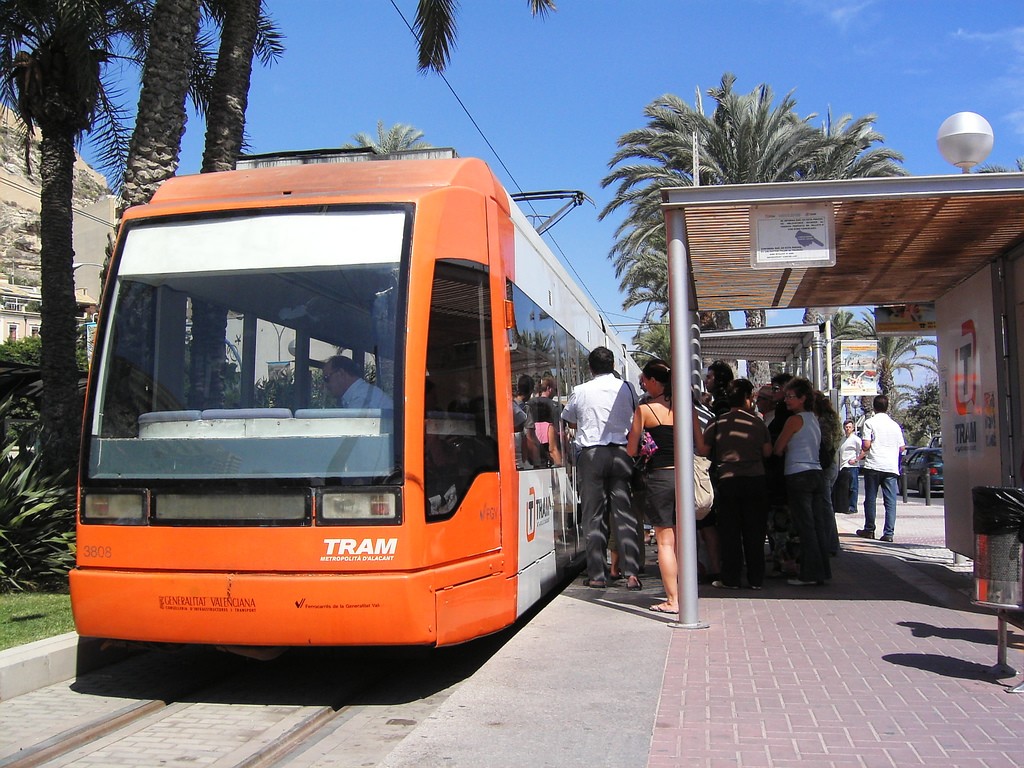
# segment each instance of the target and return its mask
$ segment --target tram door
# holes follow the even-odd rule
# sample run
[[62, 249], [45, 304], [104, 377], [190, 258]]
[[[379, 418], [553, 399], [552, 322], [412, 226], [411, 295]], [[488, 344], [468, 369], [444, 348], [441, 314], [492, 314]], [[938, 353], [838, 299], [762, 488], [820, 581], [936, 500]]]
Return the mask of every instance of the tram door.
[[424, 384], [424, 483], [427, 502], [425, 513], [428, 524], [452, 521], [459, 525], [459, 536], [453, 538], [448, 556], [467, 556], [500, 548], [501, 540], [497, 499], [491, 499], [493, 515], [482, 514], [476, 507], [463, 513], [462, 509], [475, 484], [497, 483], [498, 461], [498, 440], [491, 303], [488, 272], [484, 266], [461, 260], [437, 262], [433, 279], [426, 354], [426, 380]]

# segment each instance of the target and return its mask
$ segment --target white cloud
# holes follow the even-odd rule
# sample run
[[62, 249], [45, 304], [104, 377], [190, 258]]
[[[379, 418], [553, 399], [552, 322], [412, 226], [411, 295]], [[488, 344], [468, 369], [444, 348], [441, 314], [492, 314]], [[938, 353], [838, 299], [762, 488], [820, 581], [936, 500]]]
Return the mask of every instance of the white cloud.
[[844, 32], [856, 22], [864, 18], [866, 10], [876, 3], [876, 0], [795, 0], [795, 4], [805, 11], [821, 16]]
[[954, 36], [965, 41], [995, 46], [1007, 46], [1020, 54], [1024, 55], [1024, 27], [1017, 27], [993, 32], [974, 32], [963, 29], [958, 29]]

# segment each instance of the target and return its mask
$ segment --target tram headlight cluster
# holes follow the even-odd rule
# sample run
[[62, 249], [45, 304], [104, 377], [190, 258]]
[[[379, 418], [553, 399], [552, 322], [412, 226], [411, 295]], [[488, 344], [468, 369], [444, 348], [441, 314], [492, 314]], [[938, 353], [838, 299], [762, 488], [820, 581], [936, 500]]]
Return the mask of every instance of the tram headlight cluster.
[[400, 506], [398, 494], [392, 491], [357, 492], [324, 490], [321, 494], [318, 509], [318, 517], [323, 522], [343, 522], [356, 521], [361, 522], [396, 523], [400, 521]]
[[83, 496], [82, 507], [82, 516], [84, 521], [124, 524], [145, 524], [147, 516], [147, 499], [144, 491], [111, 493], [91, 492]]

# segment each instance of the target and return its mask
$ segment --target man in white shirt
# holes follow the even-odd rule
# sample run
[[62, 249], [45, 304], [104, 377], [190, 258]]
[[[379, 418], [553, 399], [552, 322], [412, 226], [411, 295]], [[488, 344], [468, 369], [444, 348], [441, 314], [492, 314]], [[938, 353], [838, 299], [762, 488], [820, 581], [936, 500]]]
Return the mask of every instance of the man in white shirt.
[[896, 511], [897, 480], [900, 470], [900, 458], [906, 447], [902, 428], [886, 414], [890, 403], [885, 395], [877, 395], [873, 402], [874, 415], [864, 422], [862, 430], [862, 449], [858, 457], [864, 461], [862, 470], [865, 492], [864, 510], [865, 514], [865, 528], [855, 531], [858, 537], [875, 539], [875, 507], [878, 490], [881, 486], [885, 514], [885, 521], [882, 535], [879, 541], [893, 542]]
[[357, 409], [392, 409], [393, 404], [390, 398], [379, 388], [365, 381], [357, 364], [349, 357], [337, 355], [325, 361], [323, 367], [324, 384], [329, 393], [336, 398], [338, 407]]
[[626, 579], [627, 589], [639, 590], [639, 542], [636, 522], [630, 506], [630, 485], [632, 462], [626, 451], [626, 443], [638, 397], [631, 386], [614, 375], [614, 356], [608, 348], [598, 347], [590, 353], [588, 360], [593, 379], [575, 387], [560, 417], [575, 431], [575, 444], [580, 453], [577, 461], [578, 487], [581, 499], [582, 517], [586, 532], [588, 587], [604, 588], [609, 580], [605, 566], [609, 523], [615, 526], [619, 545], [619, 570]]
[[843, 422], [845, 437], [839, 448], [839, 473], [833, 487], [832, 493], [834, 513], [855, 514], [855, 502], [857, 494], [856, 485], [856, 479], [859, 474], [859, 458], [862, 447], [862, 439], [856, 434], [854, 421], [848, 419]]

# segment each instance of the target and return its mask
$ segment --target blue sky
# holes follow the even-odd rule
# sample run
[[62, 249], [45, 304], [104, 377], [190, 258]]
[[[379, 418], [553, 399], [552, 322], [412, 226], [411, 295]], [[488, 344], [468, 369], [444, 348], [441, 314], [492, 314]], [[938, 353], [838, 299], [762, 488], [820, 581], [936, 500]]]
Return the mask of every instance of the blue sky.
[[[453, 146], [461, 156], [484, 158], [509, 190], [581, 189], [597, 203], [577, 208], [551, 230], [555, 250], [587, 287], [602, 310], [629, 337], [642, 310], [625, 312], [608, 254], [619, 217], [598, 221], [598, 214], [612, 195], [600, 185], [621, 134], [644, 125], [643, 107], [662, 94], [673, 93], [693, 104], [696, 93], [718, 84], [724, 71], [736, 74], [736, 91], [747, 92], [766, 82], [779, 98], [792, 90], [799, 115], [877, 115], [876, 128], [905, 159], [905, 166], [914, 176], [958, 172], [942, 159], [934, 141], [941, 121], [957, 111], [978, 111], [993, 125], [996, 143], [988, 162], [1011, 167], [1024, 152], [1024, 5], [1018, 0], [902, 0], [715, 0], [558, 0], [558, 11], [544, 19], [530, 17], [526, 0], [463, 0], [459, 17], [459, 41], [445, 76], [459, 100], [439, 76], [417, 74], [414, 41], [395, 5], [411, 24], [416, 0], [267, 0], [268, 9], [286, 38], [287, 51], [274, 66], [254, 69], [246, 123], [252, 153], [340, 146], [358, 132], [375, 132], [377, 122], [414, 124], [434, 146]], [[193, 117], [186, 132], [180, 173], [198, 173], [204, 137], [202, 123]], [[776, 317], [774, 322], [799, 322], [799, 312]]]

